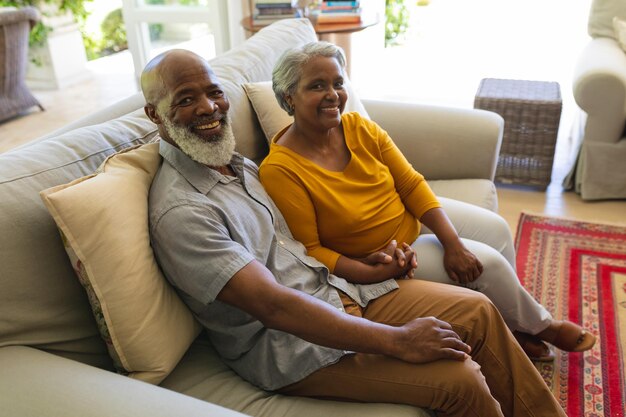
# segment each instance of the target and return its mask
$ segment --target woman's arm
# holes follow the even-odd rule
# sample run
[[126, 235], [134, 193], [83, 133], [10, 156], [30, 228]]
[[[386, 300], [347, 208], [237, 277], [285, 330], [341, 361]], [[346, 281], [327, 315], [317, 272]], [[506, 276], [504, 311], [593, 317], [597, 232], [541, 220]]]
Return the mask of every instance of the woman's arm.
[[377, 138], [383, 162], [387, 165], [394, 179], [396, 189], [402, 200], [406, 209], [431, 230], [438, 238], [444, 249], [444, 268], [452, 280], [462, 283], [472, 282], [482, 273], [483, 268], [481, 263], [470, 251], [465, 248], [454, 227], [440, 205], [435, 195], [430, 188], [423, 176], [414, 169], [384, 130], [376, 125], [377, 131]]
[[377, 144], [380, 154], [381, 160], [388, 168], [394, 180], [395, 189], [402, 201], [407, 211], [409, 212], [417, 219], [421, 218], [424, 213], [433, 208], [441, 206], [432, 190], [423, 176], [413, 168], [389, 136], [384, 130], [374, 123], [370, 122], [374, 125], [370, 127], [370, 132]]
[[419, 220], [433, 232], [441, 243], [444, 249], [444, 267], [450, 278], [455, 281], [462, 283], [472, 282], [482, 273], [483, 267], [479, 260], [464, 246], [451, 222], [442, 208], [434, 208], [427, 211]]

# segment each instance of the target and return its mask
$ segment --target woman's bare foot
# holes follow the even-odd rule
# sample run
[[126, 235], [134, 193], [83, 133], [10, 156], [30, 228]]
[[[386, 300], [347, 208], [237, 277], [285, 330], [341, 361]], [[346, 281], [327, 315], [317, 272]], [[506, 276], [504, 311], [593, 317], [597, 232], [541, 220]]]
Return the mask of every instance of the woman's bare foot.
[[516, 339], [526, 354], [532, 361], [545, 362], [553, 361], [555, 357], [554, 352], [542, 341], [538, 337], [524, 332], [514, 331], [513, 333]]
[[569, 321], [559, 321], [553, 320], [547, 328], [535, 335], [540, 339], [553, 345], [559, 349], [571, 352], [579, 352], [588, 350], [594, 346], [596, 339], [594, 335], [584, 330], [581, 326]]

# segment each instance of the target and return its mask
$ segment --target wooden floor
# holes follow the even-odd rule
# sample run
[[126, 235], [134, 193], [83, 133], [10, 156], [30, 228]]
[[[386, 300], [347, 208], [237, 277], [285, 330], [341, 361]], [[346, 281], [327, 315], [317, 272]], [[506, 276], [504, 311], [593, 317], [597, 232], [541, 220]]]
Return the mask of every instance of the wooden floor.
[[[0, 124], [0, 152], [8, 151], [63, 126], [68, 123], [113, 103], [137, 91], [137, 87], [128, 55], [121, 55], [108, 61], [102, 61], [96, 65], [90, 63], [91, 76], [88, 80], [61, 90], [53, 91], [33, 91], [46, 109], [43, 113], [36, 108], [24, 115]], [[582, 220], [626, 225], [626, 200], [617, 201], [583, 202], [576, 193], [562, 191], [561, 182], [568, 170], [571, 151], [567, 126], [562, 126], [557, 143], [557, 148], [551, 185], [545, 190], [538, 190], [531, 187], [498, 185], [499, 211], [515, 231], [521, 211]], [[571, 123], [571, 114], [566, 120]]]

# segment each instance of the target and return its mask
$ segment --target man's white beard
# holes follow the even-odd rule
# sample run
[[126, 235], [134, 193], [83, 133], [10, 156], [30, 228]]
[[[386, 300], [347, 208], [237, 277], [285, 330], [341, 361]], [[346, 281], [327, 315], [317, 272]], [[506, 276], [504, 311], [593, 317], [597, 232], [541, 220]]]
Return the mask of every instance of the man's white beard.
[[236, 144], [229, 119], [222, 125], [221, 134], [212, 137], [209, 141], [194, 133], [184, 126], [177, 126], [166, 117], [160, 117], [163, 121], [164, 127], [168, 135], [180, 148], [180, 149], [192, 159], [200, 163], [213, 167], [220, 167], [229, 164], [234, 152]]

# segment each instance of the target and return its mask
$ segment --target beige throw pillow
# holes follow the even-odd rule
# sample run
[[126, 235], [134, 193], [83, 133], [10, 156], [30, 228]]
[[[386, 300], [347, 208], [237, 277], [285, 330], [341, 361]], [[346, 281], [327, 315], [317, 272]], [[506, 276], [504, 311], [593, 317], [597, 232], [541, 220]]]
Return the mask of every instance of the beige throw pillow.
[[[276, 133], [286, 126], [293, 122], [293, 117], [288, 115], [280, 106], [274, 94], [271, 81], [260, 82], [243, 84], [243, 87], [253, 107], [265, 136], [269, 143]], [[364, 117], [370, 118], [353, 88], [350, 82], [346, 79], [346, 87], [348, 94], [348, 100], [345, 107], [345, 112], [350, 112], [355, 111], [359, 113]]]
[[622, 19], [617, 16], [613, 18], [613, 23], [615, 34], [616, 39], [622, 49], [626, 52], [626, 18]]
[[60, 230], [70, 259], [79, 279], [86, 290], [101, 334], [119, 372], [149, 383], [158, 384], [172, 371], [202, 328], [163, 276], [155, 260], [149, 241], [148, 210], [148, 195], [150, 186], [161, 160], [158, 151], [159, 143], [151, 143], [125, 150], [108, 158], [96, 173], [41, 192], [41, 196]]

